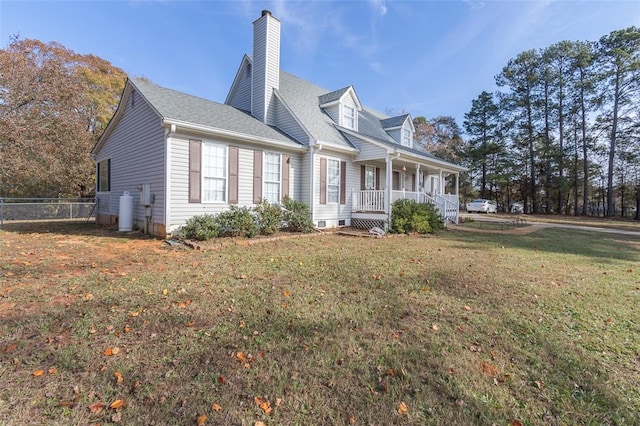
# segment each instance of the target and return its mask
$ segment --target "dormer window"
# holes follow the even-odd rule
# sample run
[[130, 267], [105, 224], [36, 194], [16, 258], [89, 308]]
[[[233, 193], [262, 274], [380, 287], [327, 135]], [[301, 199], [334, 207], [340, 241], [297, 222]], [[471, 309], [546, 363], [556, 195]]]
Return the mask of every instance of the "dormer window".
[[347, 128], [356, 130], [356, 111], [354, 107], [347, 105], [343, 105], [342, 126]]
[[411, 131], [408, 129], [403, 129], [402, 132], [402, 139], [401, 143], [403, 146], [410, 147], [412, 146], [412, 138]]

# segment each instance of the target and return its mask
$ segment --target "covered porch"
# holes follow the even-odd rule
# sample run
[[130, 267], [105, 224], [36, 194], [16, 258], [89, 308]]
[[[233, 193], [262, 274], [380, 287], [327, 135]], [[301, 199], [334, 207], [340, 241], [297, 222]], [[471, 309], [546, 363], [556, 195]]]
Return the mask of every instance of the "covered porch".
[[431, 162], [423, 158], [414, 158], [410, 155], [405, 155], [395, 152], [383, 159], [361, 160], [361, 181], [360, 190], [352, 189], [352, 223], [357, 224], [361, 223], [367, 227], [375, 223], [379, 226], [384, 223], [385, 227], [389, 222], [392, 203], [400, 199], [409, 199], [421, 203], [427, 203], [432, 204], [444, 219], [445, 223], [459, 223], [459, 172], [465, 169], [453, 167], [448, 163], [438, 164], [439, 160], [435, 159]]

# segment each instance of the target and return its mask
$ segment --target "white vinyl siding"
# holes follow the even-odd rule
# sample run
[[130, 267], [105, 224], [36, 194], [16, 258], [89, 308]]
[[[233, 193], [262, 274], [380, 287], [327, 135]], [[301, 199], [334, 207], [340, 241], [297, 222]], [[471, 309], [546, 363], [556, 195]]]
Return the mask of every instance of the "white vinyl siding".
[[251, 63], [246, 63], [244, 69], [240, 73], [238, 83], [233, 94], [229, 102], [229, 104], [239, 109], [246, 111], [250, 111], [251, 107]]
[[338, 204], [340, 197], [340, 161], [331, 159], [327, 159], [327, 204]]
[[110, 197], [102, 197], [98, 208], [100, 214], [119, 216], [119, 197], [127, 190], [134, 198], [134, 224], [139, 227], [144, 227], [145, 209], [139, 202], [140, 192], [137, 188], [139, 184], [146, 183], [151, 185], [151, 192], [154, 196], [154, 200], [151, 220], [153, 224], [164, 225], [165, 197], [165, 176], [164, 172], [165, 160], [165, 139], [161, 119], [149, 105], [143, 97], [137, 94], [134, 106], [127, 102], [126, 108], [112, 132], [97, 154], [96, 161], [100, 162], [107, 159], [111, 159]]
[[227, 201], [227, 150], [226, 146], [208, 142], [204, 142], [202, 149], [202, 192], [202, 198], [203, 202], [216, 202], [221, 203]]
[[270, 203], [274, 204], [280, 202], [281, 171], [281, 156], [280, 154], [265, 152], [264, 154], [263, 165], [263, 195], [267, 200]]
[[[320, 204], [320, 163], [323, 156], [316, 154], [314, 157], [314, 165], [313, 220], [316, 224], [320, 221], [325, 221], [328, 227], [337, 227], [340, 220], [344, 220], [346, 225], [350, 225], [351, 215], [352, 192], [360, 190], [360, 165], [351, 162], [349, 156], [337, 154], [327, 158], [327, 169], [330, 158], [339, 163], [346, 162], [345, 197], [345, 204], [335, 203], [329, 203], [329, 196], [327, 192], [327, 204]], [[327, 181], [330, 179], [327, 173]]]
[[300, 125], [282, 103], [279, 99], [274, 100], [275, 120], [275, 124], [279, 129], [299, 142], [305, 145], [309, 145], [309, 137], [305, 130]]

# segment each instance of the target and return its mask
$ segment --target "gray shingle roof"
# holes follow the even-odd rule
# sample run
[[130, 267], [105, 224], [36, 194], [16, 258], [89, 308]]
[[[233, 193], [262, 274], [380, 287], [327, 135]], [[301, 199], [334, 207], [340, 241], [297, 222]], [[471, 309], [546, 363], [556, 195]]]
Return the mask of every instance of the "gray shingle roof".
[[269, 139], [290, 144], [299, 147], [299, 143], [274, 127], [269, 126], [247, 113], [230, 106], [162, 87], [148, 82], [142, 79], [131, 79], [132, 84], [151, 104], [164, 119], [181, 121], [188, 123], [245, 134], [251, 136]]
[[386, 129], [402, 126], [406, 120], [409, 116], [409, 114], [403, 114], [403, 115], [392, 117], [386, 119], [380, 120], [380, 122], [383, 128]]
[[321, 105], [327, 103], [332, 102], [338, 100], [349, 90], [350, 86], [319, 96], [319, 102]]

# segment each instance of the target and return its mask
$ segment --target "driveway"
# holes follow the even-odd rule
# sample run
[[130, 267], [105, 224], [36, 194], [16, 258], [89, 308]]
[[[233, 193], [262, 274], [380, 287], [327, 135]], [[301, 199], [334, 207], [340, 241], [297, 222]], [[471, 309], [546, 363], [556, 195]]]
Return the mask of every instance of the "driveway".
[[[468, 231], [474, 231], [488, 233], [513, 234], [525, 234], [537, 231], [537, 230], [547, 228], [560, 228], [587, 231], [634, 236], [640, 238], [640, 231], [632, 231], [620, 229], [576, 225], [561, 223], [539, 222], [532, 221], [524, 215], [524, 217], [527, 221], [527, 226], [503, 230], [493, 230], [464, 227], [464, 225], [451, 225], [450, 229]], [[484, 221], [487, 222], [508, 222], [514, 219], [507, 217], [495, 216], [484, 214], [464, 213], [460, 215], [462, 221], [466, 217], [478, 222]]]

